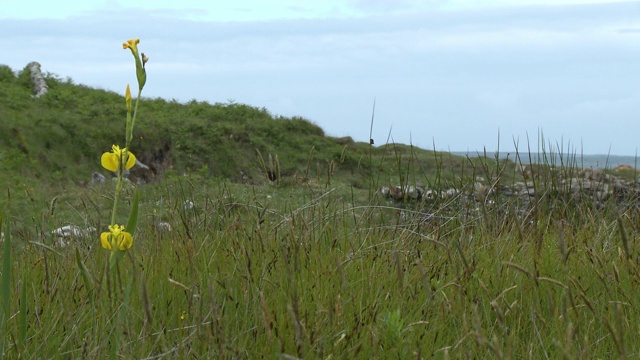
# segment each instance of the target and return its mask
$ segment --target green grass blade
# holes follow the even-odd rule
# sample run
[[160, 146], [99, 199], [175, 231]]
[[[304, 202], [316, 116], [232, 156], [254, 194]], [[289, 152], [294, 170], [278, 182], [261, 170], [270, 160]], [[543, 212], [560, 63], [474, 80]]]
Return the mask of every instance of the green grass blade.
[[20, 310], [18, 320], [18, 343], [20, 347], [20, 351], [23, 355], [26, 347], [27, 321], [27, 290], [26, 292], [28, 282], [25, 277], [23, 280], [21, 288], [20, 305]]
[[138, 216], [139, 193], [137, 187], [134, 192], [134, 197], [132, 206], [131, 210], [126, 227], [125, 226], [126, 231], [130, 233], [132, 235], [134, 235], [136, 229]]
[[631, 254], [629, 246], [628, 238], [621, 218], [619, 216], [617, 219], [618, 227], [622, 241], [624, 251], [626, 259], [630, 259], [631, 258]]
[[10, 294], [11, 268], [11, 239], [10, 226], [7, 222], [6, 229], [4, 245], [3, 261], [2, 270], [3, 268], [2, 278], [2, 283], [1, 294], [3, 306], [3, 318], [6, 319], [9, 314]]
[[[0, 344], [0, 354], [4, 354], [5, 345], [7, 330], [7, 321], [10, 314], [9, 310], [10, 292], [11, 268], [11, 253], [10, 249], [11, 243], [11, 232], [10, 225], [8, 222], [5, 227], [6, 229], [4, 237], [4, 248], [2, 270], [2, 277], [1, 279], [2, 283], [0, 291], [0, 296], [2, 300], [2, 315], [0, 318], [0, 329], [2, 330]], [[0, 217], [0, 224], [2, 224], [3, 217]]]
[[82, 260], [79, 252], [78, 248], [75, 249], [76, 261], [77, 263], [79, 268], [80, 268], [84, 283], [88, 293], [90, 297], [92, 296], [93, 284], [91, 277], [88, 270]]

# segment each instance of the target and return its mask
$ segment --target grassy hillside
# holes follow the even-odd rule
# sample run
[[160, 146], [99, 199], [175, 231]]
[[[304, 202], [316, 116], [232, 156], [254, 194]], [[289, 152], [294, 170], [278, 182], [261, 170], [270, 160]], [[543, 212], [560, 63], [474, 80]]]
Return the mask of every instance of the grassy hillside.
[[[140, 106], [132, 149], [142, 162], [153, 166], [157, 176], [170, 169], [179, 174], [197, 172], [203, 175], [228, 179], [233, 182], [259, 184], [266, 181], [265, 170], [279, 171], [280, 183], [289, 184], [311, 181], [326, 182], [332, 181], [362, 189], [369, 188], [371, 176], [383, 183], [391, 182], [399, 184], [398, 173], [405, 175], [403, 182], [430, 182], [439, 176], [437, 169], [445, 169], [444, 175], [452, 179], [467, 165], [464, 158], [437, 153], [409, 146], [388, 144], [379, 147], [326, 136], [322, 128], [303, 118], [274, 117], [265, 109], [236, 103], [211, 104], [194, 100], [185, 104], [165, 99], [144, 99]], [[57, 181], [84, 182], [95, 171], [102, 171], [97, 162], [102, 152], [107, 150], [123, 136], [125, 109], [123, 96], [112, 92], [85, 87], [51, 74], [45, 76], [50, 92], [41, 98], [33, 98], [28, 71], [20, 71], [17, 76], [10, 68], [2, 66], [0, 72], [0, 170], [6, 173]]]

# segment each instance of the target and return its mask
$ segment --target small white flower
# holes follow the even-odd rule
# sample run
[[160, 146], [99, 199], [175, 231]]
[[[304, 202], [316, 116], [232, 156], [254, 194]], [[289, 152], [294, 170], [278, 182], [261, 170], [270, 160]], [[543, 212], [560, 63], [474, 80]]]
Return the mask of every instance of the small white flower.
[[190, 210], [194, 208], [195, 206], [195, 205], [192, 201], [188, 200], [186, 200], [183, 204], [183, 208], [186, 210]]

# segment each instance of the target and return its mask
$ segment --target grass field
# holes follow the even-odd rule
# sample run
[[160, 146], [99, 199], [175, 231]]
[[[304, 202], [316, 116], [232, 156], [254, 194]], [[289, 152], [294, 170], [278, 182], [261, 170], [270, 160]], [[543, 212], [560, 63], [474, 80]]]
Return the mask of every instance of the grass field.
[[[148, 183], [124, 186], [116, 219], [124, 224], [137, 188], [140, 207], [133, 245], [113, 272], [108, 266], [110, 253], [100, 246], [99, 235], [109, 225], [115, 184], [110, 180], [92, 187], [83, 184], [93, 171], [98, 171], [100, 153], [111, 145], [119, 128], [110, 118], [123, 119], [122, 96], [80, 86], [49, 75], [50, 94], [33, 100], [23, 74], [2, 68], [0, 93], [0, 161], [3, 246], [2, 250], [0, 346], [6, 358], [188, 358], [377, 359], [436, 358], [511, 358], [515, 359], [636, 358], [640, 355], [638, 235], [640, 220], [634, 168], [616, 175], [616, 181], [626, 181], [624, 193], [587, 189], [586, 176], [573, 163], [543, 164], [527, 179], [517, 170], [518, 160], [468, 159], [398, 144], [376, 147], [360, 143], [339, 144], [305, 119], [272, 118], [266, 110], [235, 104], [174, 103], [159, 99], [146, 99], [133, 148], [146, 163], [165, 148], [172, 163]], [[418, 186], [436, 190], [459, 189], [450, 195], [401, 201], [386, 200], [377, 190], [384, 185]], [[51, 231], [65, 225], [99, 229], [62, 240]], [[527, 187], [524, 196], [506, 194], [521, 182]]]

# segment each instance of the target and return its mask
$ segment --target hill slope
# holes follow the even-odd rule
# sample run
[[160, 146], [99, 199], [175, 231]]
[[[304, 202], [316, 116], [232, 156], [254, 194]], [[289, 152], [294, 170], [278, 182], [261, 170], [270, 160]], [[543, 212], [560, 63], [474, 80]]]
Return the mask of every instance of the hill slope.
[[[157, 177], [169, 169], [179, 174], [193, 172], [208, 176], [226, 178], [234, 182], [263, 183], [270, 177], [281, 183], [296, 183], [316, 180], [341, 182], [358, 188], [369, 188], [372, 177], [381, 182], [429, 182], [439, 176], [435, 169], [451, 169], [450, 174], [459, 173], [465, 166], [465, 158], [427, 151], [410, 146], [391, 144], [375, 147], [365, 143], [355, 143], [349, 138], [329, 138], [320, 127], [303, 118], [274, 117], [265, 109], [234, 103], [220, 104], [192, 101], [185, 104], [159, 99], [142, 99], [132, 149], [140, 161], [151, 166], [152, 172], [147, 178]], [[80, 183], [85, 182], [93, 172], [107, 173], [99, 166], [100, 155], [114, 144], [123, 144], [125, 121], [125, 106], [123, 96], [112, 92], [79, 85], [51, 74], [44, 76], [50, 90], [44, 97], [33, 98], [28, 71], [23, 70], [15, 74], [8, 66], [0, 66], [0, 168], [5, 174], [20, 175], [21, 179], [33, 178]]]

